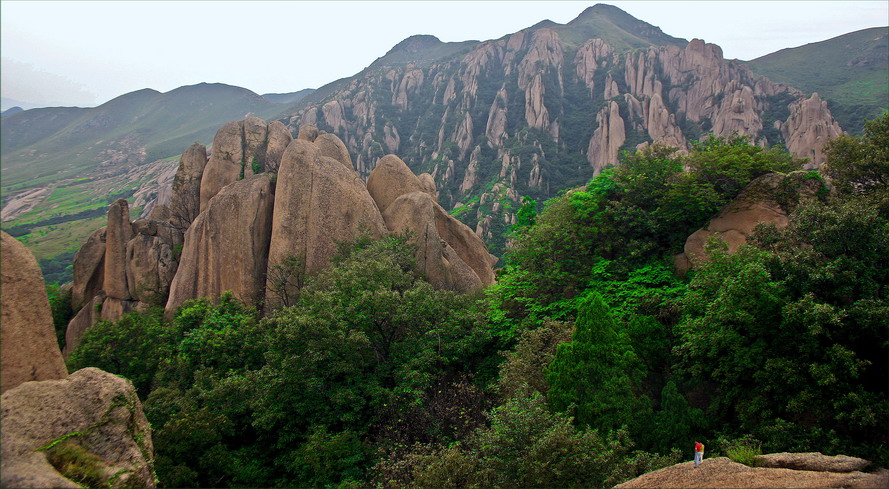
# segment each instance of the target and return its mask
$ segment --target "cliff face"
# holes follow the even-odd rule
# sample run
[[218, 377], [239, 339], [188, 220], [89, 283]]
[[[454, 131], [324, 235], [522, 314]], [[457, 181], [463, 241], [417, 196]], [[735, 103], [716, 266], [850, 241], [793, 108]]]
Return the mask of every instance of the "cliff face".
[[614, 13], [597, 5], [567, 25], [552, 24], [526, 29], [497, 40], [477, 43], [444, 57], [418, 55], [426, 47], [417, 45], [412, 60], [387, 63], [385, 56], [319, 101], [296, 107], [285, 119], [293, 129], [309, 122], [340, 137], [355, 159], [356, 171], [366, 179], [374, 162], [386, 152], [398, 152], [415, 173], [428, 172], [436, 182], [442, 205], [480, 233], [497, 252], [503, 248], [503, 235], [523, 194], [544, 200], [560, 190], [585, 183], [590, 176], [618, 162], [619, 151], [636, 149], [640, 144], [662, 142], [681, 149], [707, 134], [726, 135], [736, 132], [750, 136], [758, 145], [784, 144], [798, 156], [810, 159], [809, 167], [818, 167], [824, 158], [819, 149], [827, 139], [842, 131], [818, 96], [808, 99], [802, 92], [754, 75], [742, 62], [724, 60], [720, 47], [698, 40], [686, 42], [666, 37], [656, 28], [623, 14], [638, 26], [636, 36], [653, 32], [648, 44], [627, 45], [626, 27], [615, 28]]

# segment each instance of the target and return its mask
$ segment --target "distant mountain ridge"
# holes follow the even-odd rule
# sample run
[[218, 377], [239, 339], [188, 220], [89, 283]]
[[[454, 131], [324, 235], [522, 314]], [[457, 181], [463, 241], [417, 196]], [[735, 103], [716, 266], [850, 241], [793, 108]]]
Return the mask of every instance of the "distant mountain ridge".
[[99, 163], [110, 161], [148, 161], [174, 155], [196, 140], [209, 141], [222, 121], [243, 117], [248, 113], [267, 118], [281, 110], [279, 106], [246, 89], [227, 85], [202, 83], [178, 88], [166, 93], [145, 89], [123, 95], [95, 108], [47, 108], [24, 111], [6, 118], [2, 127], [3, 190], [38, 185], [47, 177], [78, 175]]
[[889, 109], [889, 33], [889, 27], [877, 27], [857, 31], [826, 40], [792, 48], [787, 48], [747, 62], [751, 70], [776, 82], [784, 83], [809, 93], [816, 92], [829, 101], [832, 112], [844, 129], [854, 134], [860, 134], [863, 129], [863, 121], [877, 118], [885, 110]]
[[24, 110], [26, 110], [19, 106], [14, 106], [4, 110], [1, 114], [0, 112], [0, 117], [4, 117]]
[[820, 97], [808, 97], [797, 89], [759, 77], [740, 62], [724, 60], [719, 46], [675, 38], [615, 7], [601, 4], [588, 8], [566, 25], [545, 21], [499, 39], [481, 42], [444, 43], [432, 36], [413, 36], [404, 40], [357, 75], [328, 84], [294, 105], [283, 118], [295, 133], [302, 124], [313, 124], [340, 137], [352, 154], [358, 171], [366, 177], [383, 154], [398, 153], [415, 173], [429, 173], [435, 180], [441, 203], [487, 240], [495, 254], [501, 252], [523, 195], [542, 201], [565, 189], [585, 183], [594, 174], [618, 162], [618, 155], [658, 141], [681, 149], [710, 132], [721, 136], [737, 131], [765, 145], [782, 144], [817, 167], [822, 159], [819, 146], [842, 131]]
[[296, 92], [284, 93], [269, 93], [261, 95], [265, 100], [280, 104], [291, 104], [298, 101], [314, 92], [314, 89], [304, 89]]
[[[546, 20], [495, 40], [446, 43], [431, 35], [416, 35], [403, 40], [359, 73], [312, 90], [262, 96], [245, 89], [219, 84], [198, 84], [163, 93], [147, 90], [132, 92], [93, 109], [63, 108], [28, 110], [2, 119], [2, 206], [10, 225], [40, 226], [40, 222], [89, 211], [106, 204], [107, 196], [139, 195], [132, 208], [148, 206], [163, 182], [171, 183], [173, 159], [194, 141], [208, 143], [221, 124], [249, 116], [283, 121], [295, 135], [302, 124], [314, 124], [344, 140], [359, 173], [366, 178], [379, 156], [397, 152], [416, 174], [427, 172], [435, 179], [442, 205], [486, 239], [495, 253], [501, 252], [523, 195], [543, 201], [564, 189], [585, 183], [591, 175], [617, 162], [619, 153], [659, 141], [681, 148], [708, 133], [727, 134], [735, 130], [752, 136], [762, 144], [781, 143], [818, 164], [817, 146], [840, 130], [823, 100], [786, 85], [761, 78], [741, 62], [724, 60], [719, 46], [677, 38], [612, 6], [600, 4], [588, 8], [566, 25]], [[152, 170], [134, 170], [152, 162]], [[114, 183], [94, 184], [113, 176]]]

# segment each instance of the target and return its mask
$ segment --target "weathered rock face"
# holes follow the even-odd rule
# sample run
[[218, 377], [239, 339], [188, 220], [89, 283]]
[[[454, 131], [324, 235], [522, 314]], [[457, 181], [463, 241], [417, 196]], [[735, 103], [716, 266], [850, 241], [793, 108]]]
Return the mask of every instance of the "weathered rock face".
[[433, 286], [440, 289], [463, 291], [477, 289], [483, 284], [473, 270], [461, 259], [453, 249], [439, 234], [435, 224], [436, 204], [430, 195], [420, 190], [401, 195], [387, 206], [383, 213], [386, 224], [390, 231], [397, 233], [409, 231], [412, 236], [411, 242], [417, 246], [416, 257], [418, 266]]
[[[724, 457], [704, 459], [699, 468], [694, 468], [693, 462], [682, 463], [651, 472], [616, 486], [616, 488], [699, 488], [721, 487], [742, 488], [802, 488], [885, 487], [889, 480], [889, 472], [867, 473], [856, 471], [846, 471], [838, 472], [816, 469], [805, 469], [799, 470], [782, 467], [749, 467]], [[771, 456], [767, 455], [758, 458], [767, 458]], [[820, 454], [806, 454], [824, 456]]]
[[619, 106], [615, 101], [611, 101], [608, 105], [599, 112], [596, 117], [597, 128], [593, 134], [588, 147], [587, 158], [593, 168], [593, 175], [600, 173], [605, 167], [617, 164], [618, 151], [626, 139], [624, 119], [620, 115]]
[[261, 119], [253, 117], [240, 121], [232, 121], [221, 127], [214, 138], [211, 155], [202, 176], [200, 190], [200, 211], [205, 210], [210, 199], [226, 186], [241, 179], [266, 170], [273, 170], [279, 167], [281, 154], [289, 141], [290, 134], [282, 124], [267, 124]]
[[347, 169], [352, 170], [354, 169], [349, 153], [343, 142], [339, 138], [332, 134], [326, 133], [322, 133], [317, 136], [313, 143], [319, 148], [321, 156], [329, 157], [343, 164]]
[[227, 291], [231, 291], [235, 297], [244, 302], [257, 303], [264, 297], [265, 275], [271, 230], [275, 190], [271, 174], [264, 173], [246, 178], [227, 186], [211, 199], [206, 208], [191, 225], [186, 234], [179, 267], [171, 284], [166, 309], [168, 313], [174, 312], [185, 300], [201, 297], [216, 297]]
[[73, 310], [78, 310], [99, 291], [103, 288], [104, 276], [104, 263], [106, 251], [106, 228], [102, 227], [92, 234], [74, 256], [73, 265], [72, 297], [71, 301]]
[[789, 210], [778, 199], [782, 194], [803, 200], [815, 198], [823, 185], [819, 179], [807, 178], [806, 172], [795, 172], [785, 175], [772, 173], [764, 175], [756, 179], [704, 227], [689, 236], [684, 247], [684, 252], [676, 257], [677, 272], [683, 274], [694, 265], [707, 260], [705, 246], [711, 236], [716, 236], [726, 242], [729, 252], [733, 252], [743, 245], [752, 234], [756, 225], [760, 223], [771, 223], [783, 230], [788, 224]]
[[58, 448], [42, 448], [52, 445], [56, 447], [78, 447], [81, 452], [94, 455], [96, 465], [111, 487], [155, 487], [153, 451], [150, 428], [135, 390], [128, 380], [94, 368], [85, 368], [62, 379], [25, 383], [2, 393], [2, 461], [0, 465], [0, 484], [4, 487], [82, 487], [65, 477], [49, 462]]
[[210, 199], [224, 187], [238, 179], [242, 167], [241, 164], [245, 162], [243, 132], [243, 121], [231, 121], [222, 126], [217, 132], [212, 143], [212, 152], [203, 173], [200, 188], [200, 195], [199, 210], [204, 211]]
[[136, 310], [140, 303], [132, 300], [123, 300], [111, 297], [106, 297], [102, 304], [99, 316], [100, 319], [108, 321], [117, 321], [123, 317], [126, 314]]
[[65, 346], [63, 350], [63, 355], [66, 359], [79, 345], [82, 337], [85, 332], [100, 319], [102, 308], [106, 298], [104, 291], [99, 291], [92, 299], [81, 307], [79, 311], [69, 323], [66, 330], [65, 341]]
[[379, 209], [383, 211], [397, 198], [402, 195], [413, 192], [426, 190], [423, 184], [398, 156], [390, 154], [380, 159], [367, 181], [367, 190]]
[[158, 236], [139, 233], [127, 243], [127, 265], [126, 269], [127, 279], [130, 294], [133, 299], [147, 303], [160, 305], [165, 303], [169, 290], [169, 285], [172, 281], [178, 266], [178, 262], [174, 256], [172, 248], [173, 243]]
[[[208, 161], [206, 147], [199, 143], [195, 143], [182, 154], [177, 172], [172, 185], [172, 193], [168, 206], [167, 204], [169, 222], [177, 229], [183, 233], [197, 216], [200, 210], [200, 186], [204, 171]], [[152, 216], [156, 218], [164, 216]]]
[[[55, 335], [48, 298], [45, 291], [43, 277], [36, 260], [24, 245], [4, 232], [0, 232], [2, 240], [0, 271], [2, 278], [0, 293], [0, 331], [2, 335], [0, 339], [0, 392], [4, 392], [24, 382], [36, 380], [58, 379], [66, 377], [67, 371]], [[9, 425], [3, 424], [4, 437]], [[3, 410], [7, 409], [4, 401]]]
[[352, 240], [362, 233], [378, 238], [386, 235], [386, 229], [377, 206], [356, 173], [338, 161], [322, 155], [319, 146], [305, 139], [297, 138], [284, 153], [278, 175], [270, 248], [268, 256], [270, 267], [281, 263], [289, 256], [294, 256], [303, 261], [306, 274], [313, 274], [328, 266], [337, 249], [336, 243]]
[[127, 284], [126, 263], [127, 244], [133, 235], [132, 225], [129, 219], [129, 209], [128, 202], [124, 199], [119, 199], [109, 206], [108, 215], [108, 224], [106, 228], [106, 245], [103, 287], [108, 297], [127, 301], [131, 298]]
[[423, 191], [427, 193], [437, 202], [438, 196], [438, 192], [436, 187], [434, 178], [428, 173], [423, 173], [417, 176], [423, 189]]
[[454, 250], [459, 257], [475, 272], [483, 286], [493, 285], [495, 281], [493, 267], [499, 259], [489, 253], [482, 239], [467, 226], [449, 214], [440, 206], [436, 204], [435, 208], [435, 224], [439, 234]]
[[367, 189], [382, 212], [387, 228], [392, 232], [399, 233], [407, 230], [414, 236], [413, 240], [418, 247], [416, 260], [434, 287], [462, 291], [472, 290], [494, 283], [493, 265], [498, 260], [489, 254], [483, 242], [471, 229], [448, 214], [434, 199], [434, 189], [414, 175], [403, 161], [395, 155], [388, 155], [379, 160], [368, 180]]
[[277, 172], [284, 151], [293, 138], [290, 132], [282, 122], [278, 121], [274, 121], [268, 125], [268, 139], [266, 151], [266, 170]]
[[308, 123], [300, 126], [297, 134], [297, 139], [304, 140], [310, 142], [314, 142], [319, 135], [319, 131], [314, 124]]
[[792, 104], [791, 114], [786, 123], [779, 126], [786, 141], [787, 148], [798, 156], [810, 159], [805, 168], [819, 168], [825, 158], [822, 148], [828, 141], [841, 135], [842, 131], [838, 123], [834, 120], [827, 107], [827, 102], [820, 99], [818, 93], [813, 93], [809, 99], [801, 99]]

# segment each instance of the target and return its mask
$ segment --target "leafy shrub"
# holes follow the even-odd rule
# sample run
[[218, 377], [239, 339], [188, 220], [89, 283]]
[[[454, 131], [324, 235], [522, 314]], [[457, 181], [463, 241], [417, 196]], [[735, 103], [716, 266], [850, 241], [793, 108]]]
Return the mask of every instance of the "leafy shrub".
[[727, 457], [736, 462], [752, 467], [756, 467], [756, 457], [762, 454], [761, 443], [748, 437], [749, 438], [742, 438], [731, 443], [724, 449]]

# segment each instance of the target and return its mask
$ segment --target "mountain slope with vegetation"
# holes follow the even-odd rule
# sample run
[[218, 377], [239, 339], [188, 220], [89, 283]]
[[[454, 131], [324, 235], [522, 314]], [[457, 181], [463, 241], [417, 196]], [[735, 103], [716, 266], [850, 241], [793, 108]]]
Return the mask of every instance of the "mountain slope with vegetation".
[[5, 118], [2, 127], [3, 155], [3, 189], [6, 193], [49, 183], [61, 178], [80, 176], [102, 163], [128, 161], [143, 163], [175, 155], [194, 141], [209, 141], [221, 123], [252, 113], [260, 117], [274, 114], [281, 107], [245, 89], [219, 84], [201, 84], [179, 88], [165, 93], [147, 89], [123, 95], [95, 108], [49, 108], [26, 111]]
[[39, 260], [56, 263], [64, 256], [68, 261], [68, 267], [55, 265], [44, 267], [54, 280], [70, 281], [70, 258], [86, 237], [100, 226], [94, 218], [105, 215], [106, 206], [120, 197], [135, 198], [134, 207], [139, 211], [152, 204], [162, 187], [171, 183], [179, 154], [194, 141], [210, 142], [219, 125], [252, 113], [267, 117], [280, 111], [284, 105], [271, 102], [246, 89], [220, 84], [200, 84], [180, 88], [164, 93], [146, 89], [124, 95], [95, 108], [47, 108], [27, 110], [4, 117], [2, 127], [2, 182], [3, 228], [26, 243]]
[[718, 135], [747, 134], [763, 145], [783, 144], [815, 168], [821, 161], [820, 144], [842, 132], [820, 99], [806, 97], [799, 91], [758, 77], [739, 62], [724, 60], [719, 46], [674, 38], [614, 7], [600, 4], [589, 8], [565, 25], [544, 21], [498, 40], [446, 44], [431, 36], [416, 36], [406, 39], [359, 74], [324, 86], [280, 116], [295, 134], [301, 125], [312, 124], [343, 139], [361, 176], [367, 176], [380, 156], [398, 152], [415, 173], [430, 173], [435, 180], [441, 204], [483, 237], [497, 256], [503, 253], [506, 230], [514, 223], [523, 196], [543, 200], [582, 183], [605, 168], [617, 164], [619, 154], [659, 141], [687, 151], [691, 142], [711, 133]]
[[889, 27], [876, 27], [850, 33], [827, 40], [793, 48], [784, 49], [747, 62], [751, 70], [772, 80], [793, 86], [808, 93], [817, 92], [830, 103], [831, 111], [845, 130], [853, 134], [862, 134], [864, 121], [874, 119], [889, 109], [889, 34]]

